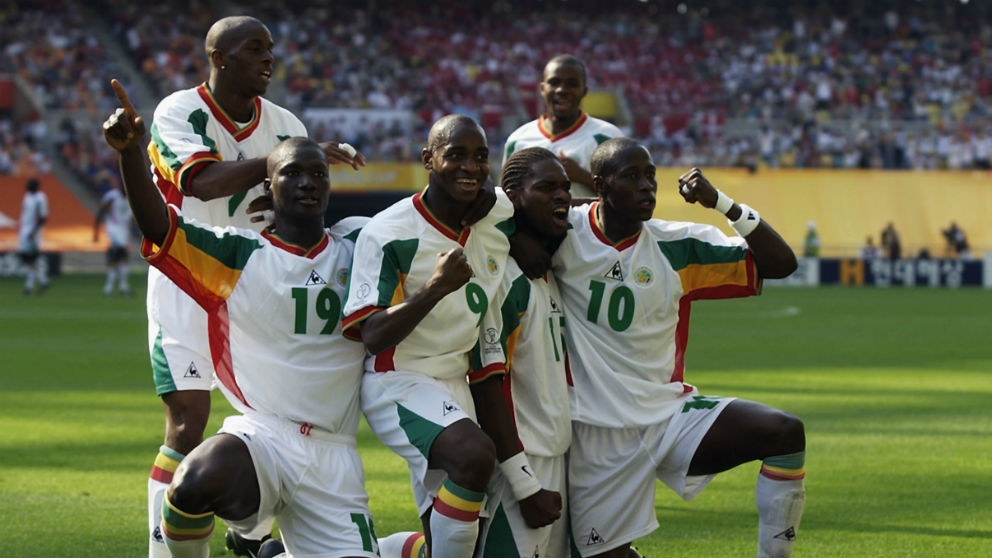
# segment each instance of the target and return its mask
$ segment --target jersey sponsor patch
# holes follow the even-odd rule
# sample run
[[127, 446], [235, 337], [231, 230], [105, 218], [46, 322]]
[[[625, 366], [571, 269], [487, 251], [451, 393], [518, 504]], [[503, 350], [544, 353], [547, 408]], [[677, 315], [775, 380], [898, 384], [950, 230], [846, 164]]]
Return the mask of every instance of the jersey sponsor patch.
[[618, 259], [604, 275], [605, 278], [617, 280], [622, 282], [624, 279], [624, 277], [620, 261]]

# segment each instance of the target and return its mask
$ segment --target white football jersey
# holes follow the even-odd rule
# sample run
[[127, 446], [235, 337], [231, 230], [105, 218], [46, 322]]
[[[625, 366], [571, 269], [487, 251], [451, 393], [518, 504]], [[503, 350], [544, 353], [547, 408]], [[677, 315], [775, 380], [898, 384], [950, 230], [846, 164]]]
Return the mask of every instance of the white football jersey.
[[22, 201], [22, 209], [19, 218], [19, 237], [22, 246], [30, 245], [38, 249], [40, 243], [43, 227], [38, 226], [39, 221], [44, 218], [47, 219], [49, 212], [47, 195], [41, 191], [34, 192], [26, 192]]
[[560, 150], [566, 156], [577, 161], [582, 168], [590, 171], [590, 157], [595, 148], [608, 139], [624, 135], [620, 129], [608, 122], [583, 113], [576, 123], [567, 130], [557, 135], [552, 134], [544, 116], [520, 126], [506, 140], [504, 151], [503, 165], [514, 152], [531, 147], [543, 147], [558, 155]]
[[553, 257], [553, 269], [559, 283], [569, 321], [566, 332], [573, 383], [573, 420], [599, 426], [619, 428], [658, 424], [683, 406], [675, 399], [695, 388], [683, 382], [684, 356], [687, 345], [692, 300], [750, 296], [760, 293], [761, 282], [743, 237], [726, 237], [718, 228], [709, 225], [653, 219], [645, 222], [638, 234], [614, 244], [605, 236], [597, 213], [598, 202], [571, 209], [569, 219], [572, 229]]
[[152, 173], [166, 201], [182, 209], [184, 217], [219, 226], [229, 225], [260, 231], [266, 223], [252, 223], [245, 210], [249, 202], [264, 193], [263, 184], [259, 183], [246, 192], [205, 202], [190, 195], [190, 185], [195, 175], [203, 169], [203, 165], [218, 161], [233, 161], [266, 157], [277, 144], [290, 137], [307, 136], [306, 128], [298, 118], [287, 110], [261, 97], [256, 97], [253, 119], [246, 123], [235, 123], [216, 102], [205, 83], [197, 87], [173, 93], [160, 102], [155, 111], [151, 128], [151, 141], [148, 147]]
[[120, 246], [125, 247], [130, 244], [132, 215], [129, 204], [126, 198], [118, 188], [109, 188], [101, 199], [101, 205], [109, 204], [109, 209], [104, 216], [104, 224], [106, 232], [112, 246]]
[[435, 218], [422, 200], [423, 191], [402, 200], [377, 214], [362, 231], [356, 243], [356, 254], [344, 314], [345, 334], [360, 338], [360, 323], [371, 314], [398, 304], [421, 289], [433, 274], [438, 254], [460, 246], [475, 276], [470, 281], [441, 300], [402, 342], [368, 358], [365, 369], [381, 372], [400, 370], [441, 378], [464, 377], [469, 371], [469, 352], [479, 341], [479, 327], [492, 302], [505, 270], [509, 249], [508, 237], [515, 231], [512, 204], [503, 192], [497, 188], [497, 202], [486, 217], [457, 233]]
[[189, 221], [170, 205], [171, 230], [160, 248], [143, 241], [142, 255], [204, 308], [208, 318], [210, 351], [218, 384], [232, 406], [241, 413], [258, 411], [340, 434], [355, 435], [359, 421], [359, 388], [365, 347], [341, 335], [341, 311], [356, 235], [368, 218], [350, 217], [332, 226], [319, 244], [308, 250], [284, 242], [274, 235], [229, 227], [205, 227]]
[[565, 321], [561, 296], [554, 278], [550, 273], [544, 278], [530, 279], [521, 271], [515, 260], [510, 257], [498, 296], [501, 306], [488, 314], [484, 321], [480, 345], [473, 353], [473, 373], [469, 376], [472, 382], [481, 381], [504, 370], [503, 387], [519, 437], [527, 454], [548, 457], [562, 456], [570, 445], [571, 433], [567, 362], [564, 333]]

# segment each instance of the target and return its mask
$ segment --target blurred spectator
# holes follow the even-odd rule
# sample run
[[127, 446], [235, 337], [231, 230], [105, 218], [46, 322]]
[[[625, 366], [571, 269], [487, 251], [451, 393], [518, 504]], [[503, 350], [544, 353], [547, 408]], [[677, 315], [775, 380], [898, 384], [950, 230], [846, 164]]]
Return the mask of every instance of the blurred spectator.
[[882, 230], [880, 239], [882, 249], [886, 258], [892, 260], [896, 260], [901, 259], [901, 242], [899, 234], [894, 227], [893, 223], [889, 222], [887, 226]]
[[879, 248], [874, 244], [872, 236], [869, 235], [866, 239], [865, 243], [860, 250], [860, 257], [864, 260], [871, 260], [880, 258], [882, 254]]
[[956, 221], [952, 221], [947, 229], [941, 231], [947, 242], [946, 251], [947, 258], [971, 258], [970, 249], [965, 232], [958, 225]]
[[[362, 130], [363, 149], [372, 159], [415, 160], [428, 126], [442, 113], [463, 112], [481, 120], [495, 154], [509, 131], [538, 115], [540, 104], [535, 85], [545, 61], [558, 52], [572, 52], [587, 63], [591, 89], [615, 91], [630, 118], [624, 131], [648, 144], [658, 162], [665, 165], [746, 166], [821, 168], [950, 169], [989, 168], [992, 142], [992, 4], [981, 2], [878, 2], [769, 1], [747, 11], [731, 0], [713, 0], [704, 4], [674, 1], [610, 3], [582, 0], [548, 4], [506, 0], [486, 4], [439, 0], [426, 6], [412, 3], [378, 3], [373, 10], [363, 2], [343, 0], [332, 9], [326, 3], [289, 0], [272, 6], [251, 2], [235, 9], [271, 20], [279, 60], [274, 81], [285, 85], [286, 105], [299, 114], [308, 107], [409, 109], [418, 121], [413, 125]], [[84, 3], [26, 0], [5, 15], [1, 64], [14, 68], [42, 108], [102, 114], [114, 107], [106, 78], [119, 74], [118, 62], [97, 37], [92, 15], [107, 23], [148, 83], [159, 95], [203, 81], [206, 62], [200, 38], [218, 14], [214, 2], [165, 0], [148, 6], [113, 0]], [[60, 143], [81, 176], [91, 175], [90, 162], [105, 159], [100, 143], [74, 137]], [[11, 147], [0, 145], [0, 172], [10, 167]]]

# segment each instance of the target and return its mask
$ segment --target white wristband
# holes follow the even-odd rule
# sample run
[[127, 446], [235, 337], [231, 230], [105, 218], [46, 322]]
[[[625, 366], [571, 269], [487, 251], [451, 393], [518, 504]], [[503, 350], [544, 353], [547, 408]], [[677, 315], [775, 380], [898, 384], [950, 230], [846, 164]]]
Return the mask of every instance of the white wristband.
[[538, 492], [542, 488], [541, 485], [534, 475], [529, 463], [524, 452], [521, 452], [498, 464], [500, 470], [507, 480], [516, 499], [520, 501]]
[[721, 191], [717, 190], [718, 194], [718, 198], [714, 208], [725, 216], [729, 210], [730, 210], [735, 201]]
[[738, 204], [741, 210], [741, 214], [735, 222], [728, 219], [728, 223], [736, 230], [741, 237], [745, 237], [753, 232], [760, 222], [760, 216], [757, 211], [744, 204]]

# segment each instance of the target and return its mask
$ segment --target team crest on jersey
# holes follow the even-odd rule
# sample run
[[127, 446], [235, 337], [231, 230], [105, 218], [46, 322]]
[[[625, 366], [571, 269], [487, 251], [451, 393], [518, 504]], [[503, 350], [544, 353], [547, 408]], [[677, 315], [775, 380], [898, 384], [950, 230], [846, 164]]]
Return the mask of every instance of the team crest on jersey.
[[640, 287], [648, 287], [653, 283], [654, 279], [653, 273], [651, 269], [645, 266], [643, 266], [634, 271], [633, 280], [636, 285]]
[[500, 267], [497, 261], [491, 256], [487, 256], [487, 269], [491, 275], [496, 275], [499, 271]]
[[342, 268], [337, 271], [335, 275], [335, 279], [338, 285], [345, 286], [347, 282], [348, 276], [348, 268]]
[[618, 259], [604, 275], [605, 278], [612, 279], [620, 281], [624, 281], [624, 277], [621, 265]]
[[316, 270], [312, 270], [305, 284], [307, 286], [320, 285], [324, 285], [328, 283], [324, 280]]

